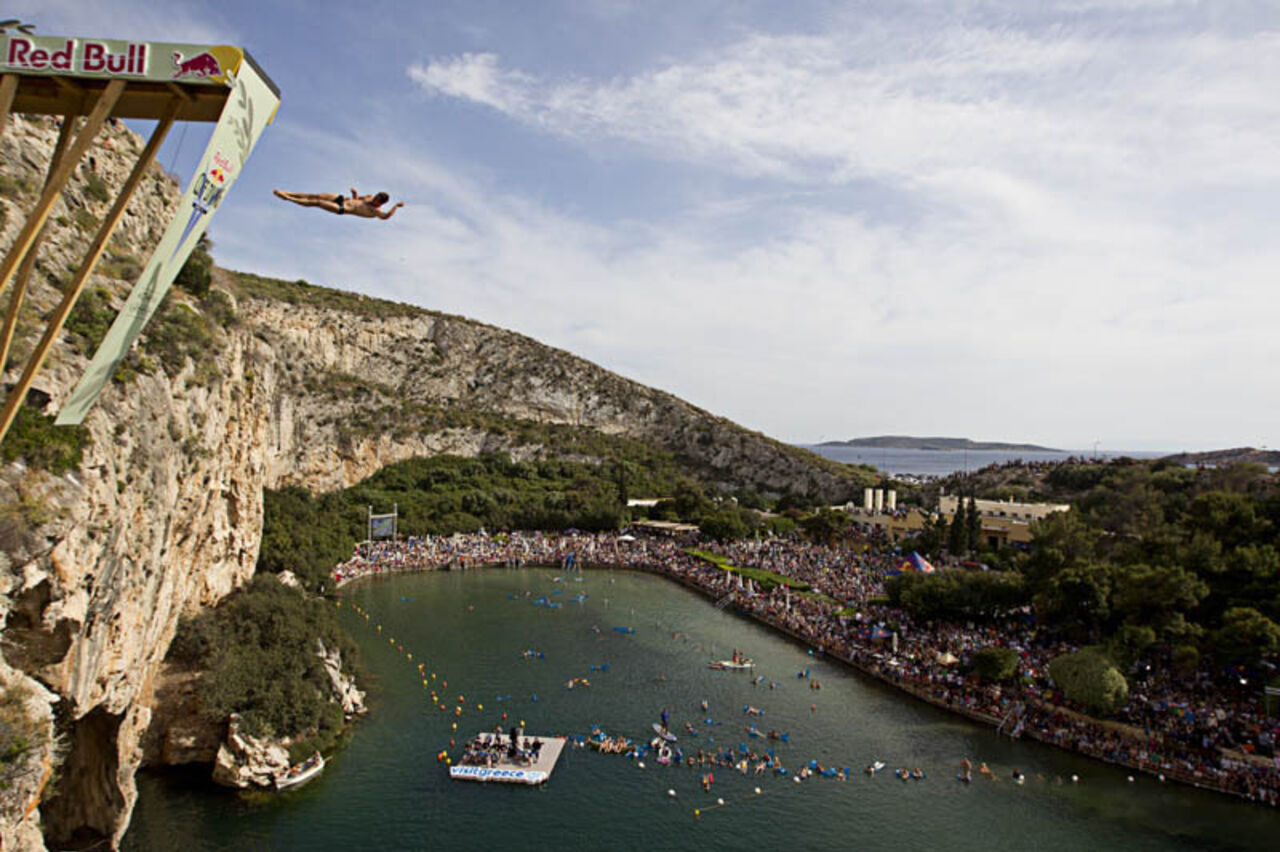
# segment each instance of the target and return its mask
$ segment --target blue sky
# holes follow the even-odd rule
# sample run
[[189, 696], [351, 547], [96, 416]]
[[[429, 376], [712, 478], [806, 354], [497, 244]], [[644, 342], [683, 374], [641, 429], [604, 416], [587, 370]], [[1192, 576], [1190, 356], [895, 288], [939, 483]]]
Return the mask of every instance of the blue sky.
[[[282, 109], [211, 228], [220, 265], [396, 299], [514, 329], [786, 441], [804, 442], [888, 433], [1022, 440], [1068, 448], [1165, 449], [1279, 445], [1280, 406], [1269, 370], [1280, 361], [1279, 241], [1273, 233], [1280, 214], [1280, 5], [1219, 0], [1063, 0], [1059, 2], [806, 2], [583, 0], [572, 2], [242, 2], [44, 0], [12, 3], [10, 12], [49, 34], [237, 44], [246, 47], [282, 88]], [[343, 219], [277, 202], [269, 190], [334, 191], [385, 189], [408, 205], [387, 223]], [[160, 161], [186, 177], [205, 142], [206, 128], [175, 133]]]

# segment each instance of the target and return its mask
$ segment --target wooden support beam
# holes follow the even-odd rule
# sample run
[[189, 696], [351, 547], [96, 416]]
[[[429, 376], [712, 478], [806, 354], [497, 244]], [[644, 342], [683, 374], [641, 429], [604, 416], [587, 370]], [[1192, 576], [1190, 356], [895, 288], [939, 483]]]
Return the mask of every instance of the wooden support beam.
[[[25, 295], [27, 285], [37, 259], [39, 246], [47, 230], [47, 223], [38, 233], [34, 242], [18, 271], [8, 310], [3, 328], [0, 332], [0, 374], [4, 371], [18, 317]], [[68, 116], [63, 122], [46, 174], [45, 186], [47, 187], [66, 154], [70, 142], [75, 120]]]
[[71, 282], [36, 349], [31, 356], [18, 383], [11, 392], [0, 415], [0, 442], [2, 442], [29, 390], [36, 374], [50, 351], [95, 266], [142, 179], [155, 158], [182, 105], [181, 99], [174, 97], [156, 127], [81, 263], [78, 272]]
[[88, 151], [101, 127], [125, 88], [126, 82], [121, 79], [113, 79], [102, 92], [68, 154], [53, 173], [34, 209], [28, 215], [27, 221], [0, 267], [0, 293], [7, 286], [15, 270], [25, 257], [47, 219], [55, 202], [60, 195], [74, 168]]
[[2, 138], [6, 128], [10, 112], [20, 79], [17, 74], [10, 73], [0, 76], [0, 138]]

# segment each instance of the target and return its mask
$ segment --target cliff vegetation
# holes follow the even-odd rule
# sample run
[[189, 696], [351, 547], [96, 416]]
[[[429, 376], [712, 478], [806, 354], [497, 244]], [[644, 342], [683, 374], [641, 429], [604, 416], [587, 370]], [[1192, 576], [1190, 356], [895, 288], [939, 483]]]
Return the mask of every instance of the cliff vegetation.
[[208, 723], [221, 726], [234, 712], [240, 716], [240, 730], [254, 737], [291, 741], [291, 758], [300, 759], [315, 750], [330, 751], [343, 727], [343, 710], [332, 698], [332, 684], [316, 651], [318, 639], [326, 649], [337, 649], [350, 666], [357, 655], [355, 645], [340, 624], [330, 602], [309, 596], [266, 575], [259, 576], [218, 606], [182, 621], [170, 649], [169, 660], [197, 671], [197, 695]]

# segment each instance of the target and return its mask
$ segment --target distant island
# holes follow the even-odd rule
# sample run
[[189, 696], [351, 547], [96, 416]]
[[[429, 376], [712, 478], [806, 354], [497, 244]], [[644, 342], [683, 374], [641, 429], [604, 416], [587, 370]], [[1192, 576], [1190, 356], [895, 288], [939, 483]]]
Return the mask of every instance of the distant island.
[[1280, 451], [1247, 447], [1184, 453], [1167, 456], [1167, 460], [1182, 464], [1218, 466], [1241, 463], [1258, 463], [1273, 467], [1280, 467]]
[[1018, 443], [973, 441], [965, 438], [896, 436], [890, 435], [851, 439], [846, 441], [828, 441], [817, 445], [827, 447], [845, 447], [947, 451], [968, 450], [1021, 451], [1046, 452], [1066, 452], [1062, 450], [1032, 444]]

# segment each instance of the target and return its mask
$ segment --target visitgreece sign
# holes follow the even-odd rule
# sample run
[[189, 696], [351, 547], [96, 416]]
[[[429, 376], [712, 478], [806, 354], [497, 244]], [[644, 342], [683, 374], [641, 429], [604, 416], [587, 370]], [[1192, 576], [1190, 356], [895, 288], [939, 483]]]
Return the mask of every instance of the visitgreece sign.
[[3, 66], [0, 72], [14, 71], [20, 73], [77, 76], [95, 76], [152, 81], [179, 81], [186, 83], [228, 86], [239, 70], [243, 57], [242, 49], [224, 45], [195, 45], [40, 36], [14, 34], [3, 37]]
[[455, 766], [450, 768], [450, 777], [456, 779], [463, 779], [485, 781], [499, 781], [509, 783], [517, 783], [534, 784], [541, 783], [548, 778], [548, 773], [541, 771], [493, 768], [474, 766]]

